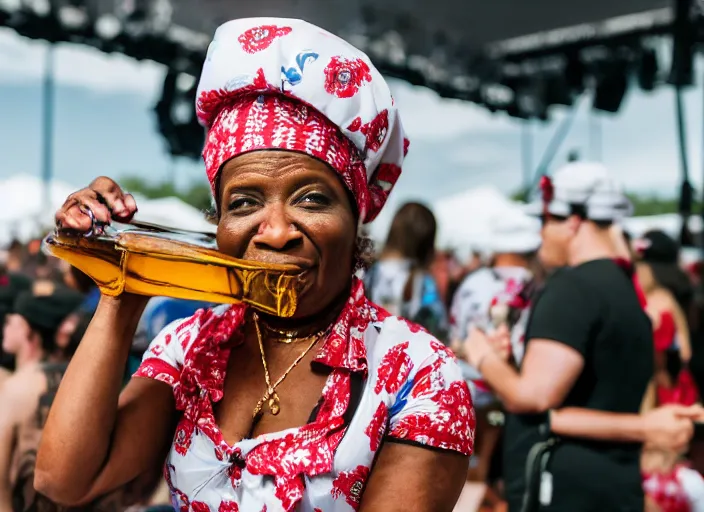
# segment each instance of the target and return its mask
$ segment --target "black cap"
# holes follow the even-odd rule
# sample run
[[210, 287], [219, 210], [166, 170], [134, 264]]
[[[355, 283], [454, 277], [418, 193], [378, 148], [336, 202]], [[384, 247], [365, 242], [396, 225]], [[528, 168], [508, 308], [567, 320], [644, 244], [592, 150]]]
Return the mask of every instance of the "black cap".
[[10, 311], [18, 295], [22, 292], [31, 289], [32, 283], [30, 279], [18, 274], [5, 274], [0, 276], [0, 316]]
[[679, 244], [672, 238], [662, 231], [654, 230], [646, 233], [636, 244], [636, 250], [641, 260], [650, 263], [656, 263], [677, 264], [679, 260]]
[[83, 300], [83, 294], [67, 288], [57, 288], [50, 293], [38, 295], [30, 291], [21, 292], [15, 301], [13, 309], [13, 313], [21, 315], [33, 328], [48, 331], [55, 331], [67, 316], [76, 310]]

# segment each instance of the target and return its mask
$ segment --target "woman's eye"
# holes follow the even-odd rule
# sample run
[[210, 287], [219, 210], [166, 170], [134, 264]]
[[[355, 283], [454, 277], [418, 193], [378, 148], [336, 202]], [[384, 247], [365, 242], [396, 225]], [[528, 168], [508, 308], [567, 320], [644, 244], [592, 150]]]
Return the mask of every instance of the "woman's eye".
[[236, 198], [231, 201], [229, 207], [230, 210], [239, 210], [249, 208], [255, 205], [255, 201], [249, 198]]
[[299, 199], [298, 203], [305, 205], [330, 205], [330, 200], [326, 195], [319, 193], [308, 193]]

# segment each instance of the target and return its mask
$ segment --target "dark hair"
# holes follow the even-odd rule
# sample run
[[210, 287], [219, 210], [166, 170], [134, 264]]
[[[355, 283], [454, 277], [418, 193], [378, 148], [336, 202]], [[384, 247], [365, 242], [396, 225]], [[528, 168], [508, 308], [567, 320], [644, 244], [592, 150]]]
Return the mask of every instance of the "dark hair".
[[596, 225], [599, 229], [607, 229], [612, 226], [613, 222], [612, 220], [597, 220], [589, 218], [587, 214], [587, 209], [585, 204], [580, 204], [570, 203], [570, 209], [571, 215], [576, 215], [583, 220], [589, 221]]
[[94, 281], [88, 276], [80, 270], [75, 267], [71, 266], [69, 271], [76, 283], [78, 290], [82, 293], [86, 294], [92, 290], [95, 286]]
[[57, 330], [55, 329], [48, 329], [44, 327], [37, 326], [30, 323], [31, 328], [39, 337], [41, 341], [42, 350], [47, 354], [51, 354], [56, 349], [56, 345], [55, 338]]
[[26, 248], [25, 247], [19, 240], [15, 239], [13, 240], [12, 240], [8, 248], [8, 252], [15, 255], [22, 255]]
[[399, 209], [394, 218], [386, 242], [385, 251], [395, 251], [422, 267], [428, 266], [432, 261], [435, 249], [435, 241], [437, 226], [436, 220], [431, 210], [419, 203], [406, 203]]
[[647, 262], [652, 272], [654, 280], [661, 286], [670, 291], [682, 309], [685, 313], [689, 312], [692, 305], [695, 290], [693, 285], [685, 271], [680, 268], [677, 264], [649, 262]]
[[80, 311], [76, 313], [79, 317], [74, 331], [69, 338], [69, 342], [63, 353], [64, 357], [67, 359], [71, 358], [75, 353], [93, 317], [93, 313], [91, 312]]
[[656, 283], [671, 292], [678, 303], [685, 313], [689, 313], [694, 295], [694, 287], [687, 274], [679, 265], [679, 259], [680, 247], [678, 242], [661, 230], [650, 230], [643, 235], [643, 240], [649, 243], [639, 254], [641, 261], [649, 265]]

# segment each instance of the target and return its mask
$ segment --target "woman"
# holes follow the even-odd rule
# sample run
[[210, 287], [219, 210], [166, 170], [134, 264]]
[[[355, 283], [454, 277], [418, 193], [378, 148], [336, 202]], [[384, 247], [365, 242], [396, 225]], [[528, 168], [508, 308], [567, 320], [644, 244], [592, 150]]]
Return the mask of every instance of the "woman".
[[687, 319], [693, 296], [693, 288], [686, 274], [678, 265], [679, 245], [662, 231], [650, 231], [634, 243], [636, 255], [636, 268], [638, 280], [645, 294], [647, 303], [646, 310], [652, 321], [655, 347], [655, 380], [660, 398], [664, 398], [673, 387], [673, 381], [682, 367], [688, 365], [692, 354], [689, 325]]
[[[166, 459], [165, 474], [177, 509], [198, 511], [269, 510], [451, 511], [462, 488], [473, 440], [474, 418], [467, 387], [449, 351], [416, 326], [386, 313], [365, 298], [362, 284], [353, 277], [357, 226], [376, 217], [397, 178], [407, 144], [387, 85], [365, 55], [333, 35], [301, 21], [269, 18], [231, 21], [219, 28], [211, 45], [199, 86], [198, 116], [209, 131], [203, 154], [218, 213], [217, 244], [222, 253], [248, 260], [299, 265], [304, 285], [294, 319], [274, 318], [239, 305], [202, 310], [187, 320], [171, 323], [152, 343], [138, 372], [120, 395], [121, 377], [136, 326], [147, 299], [124, 294], [116, 298], [102, 297], [92, 322], [71, 363], [51, 411], [38, 456], [36, 488], [61, 503], [78, 504], [120, 486]], [[133, 198], [108, 178], [99, 178], [88, 188], [71, 195], [56, 217], [62, 227], [85, 232], [92, 226], [82, 209], [90, 208], [98, 220], [129, 219], [137, 209]]]
[[378, 262], [370, 268], [365, 278], [366, 287], [371, 300], [381, 305], [390, 312], [410, 319], [422, 325], [436, 336], [445, 342], [449, 328], [446, 309], [435, 280], [430, 271], [435, 255], [436, 220], [431, 210], [419, 203], [406, 203], [399, 210], [393, 219], [384, 249]]

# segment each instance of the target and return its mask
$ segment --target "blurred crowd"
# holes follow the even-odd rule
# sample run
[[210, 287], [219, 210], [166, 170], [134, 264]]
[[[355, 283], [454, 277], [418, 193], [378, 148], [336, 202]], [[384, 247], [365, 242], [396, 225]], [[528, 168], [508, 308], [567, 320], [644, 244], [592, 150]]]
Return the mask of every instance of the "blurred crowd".
[[[34, 490], [34, 465], [43, 427], [55, 394], [71, 359], [90, 323], [100, 298], [100, 292], [91, 279], [78, 269], [42, 252], [40, 238], [25, 244], [14, 242], [0, 254], [0, 316], [4, 321], [4, 328], [0, 334], [2, 343], [0, 377], [0, 511], [55, 510], [60, 509]], [[124, 378], [125, 385], [138, 366], [149, 343], [164, 326], [175, 319], [189, 316], [207, 304], [159, 297], [151, 300], [143, 316], [132, 345]], [[160, 505], [171, 511], [169, 491], [159, 474], [145, 476], [144, 481], [134, 482], [119, 491], [86, 506], [86, 510], [159, 510]]]
[[[435, 248], [437, 224], [432, 211], [421, 203], [407, 203], [398, 210], [387, 237], [363, 275], [370, 300], [425, 327], [454, 351], [459, 358], [474, 399], [478, 423], [476, 444], [469, 475], [467, 510], [507, 510], [505, 459], [501, 457], [502, 446], [515, 442], [505, 428], [507, 409], [516, 409], [479, 370], [481, 363], [471, 357], [472, 345], [467, 339], [474, 328], [491, 335], [496, 352], [517, 369], [525, 353], [524, 339], [535, 298], [540, 295], [552, 270], [538, 255], [546, 225], [517, 207], [494, 218], [487, 230], [493, 235], [467, 256]], [[14, 242], [0, 253], [0, 318], [4, 318], [0, 375], [0, 511], [53, 510], [53, 505], [33, 490], [34, 459], [54, 395], [97, 306], [101, 294], [90, 278], [75, 268], [42, 252], [40, 239], [25, 244]], [[631, 275], [650, 321], [654, 367], [640, 414], [675, 405], [691, 406], [700, 402], [699, 390], [704, 389], [704, 328], [700, 262], [682, 266], [680, 245], [665, 233], [654, 230], [636, 239], [608, 224], [608, 231], [624, 249], [623, 264]], [[683, 439], [646, 447], [640, 455], [641, 473], [649, 511], [704, 511], [704, 442], [695, 429]], [[125, 384], [138, 366], [151, 339], [168, 323], [188, 316], [208, 304], [160, 297], [151, 299], [137, 329], [124, 378]], [[160, 475], [145, 475], [144, 481], [134, 482], [117, 492], [85, 506], [90, 510], [170, 509], [168, 490]], [[624, 390], [615, 388], [610, 391], [616, 395]], [[661, 416], [651, 415], [653, 423]]]

